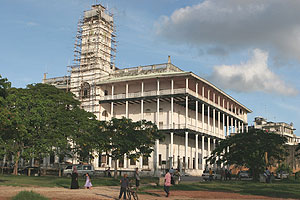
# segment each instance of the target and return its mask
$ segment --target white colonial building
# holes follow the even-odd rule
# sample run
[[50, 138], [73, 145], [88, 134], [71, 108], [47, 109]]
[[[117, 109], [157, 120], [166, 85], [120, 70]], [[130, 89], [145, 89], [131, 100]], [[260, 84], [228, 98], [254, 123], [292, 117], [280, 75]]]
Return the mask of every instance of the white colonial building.
[[[179, 168], [191, 174], [200, 174], [205, 166], [205, 157], [211, 153], [216, 143], [232, 133], [242, 133], [248, 131], [247, 114], [252, 111], [208, 81], [191, 72], [183, 71], [171, 63], [170, 56], [167, 63], [122, 69], [115, 68], [112, 62], [113, 56], [113, 19], [101, 5], [94, 5], [91, 10], [86, 11], [80, 27], [77, 44], [82, 48], [76, 49], [78, 61], [78, 65], [72, 67], [70, 76], [46, 79], [44, 76], [43, 83], [52, 84], [62, 89], [71, 90], [81, 102], [82, 108], [95, 114], [99, 120], [109, 120], [113, 117], [117, 118], [126, 117], [135, 121], [145, 119], [156, 123], [161, 134], [165, 136], [164, 141], [156, 141], [154, 152], [150, 158], [140, 158], [139, 162], [127, 159], [125, 154], [123, 159], [118, 161], [118, 167], [122, 170], [133, 169], [137, 167], [151, 172], [170, 167]], [[93, 163], [96, 169], [104, 169], [113, 165], [109, 157], [100, 153], [99, 159], [95, 159]]]

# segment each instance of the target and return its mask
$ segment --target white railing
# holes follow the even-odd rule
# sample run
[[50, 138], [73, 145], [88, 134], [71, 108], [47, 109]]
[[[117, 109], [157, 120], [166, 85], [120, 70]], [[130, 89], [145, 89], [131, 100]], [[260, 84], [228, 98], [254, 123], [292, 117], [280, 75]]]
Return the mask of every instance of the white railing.
[[[189, 94], [198, 98], [202, 101], [228, 114], [233, 116], [238, 119], [242, 121], [244, 121], [242, 117], [224, 108], [208, 99], [202, 96], [198, 95], [197, 94], [197, 93], [189, 89], [184, 88], [180, 88], [178, 89], [174, 89], [172, 94], [172, 90], [171, 89], [161, 90], [159, 92], [159, 95], [163, 95], [182, 94]], [[152, 90], [154, 91], [145, 91], [142, 96], [142, 94], [141, 92], [129, 93], [128, 94], [127, 98], [137, 98], [151, 96], [156, 96], [158, 93], [156, 90]], [[109, 95], [101, 97], [100, 96], [100, 100], [111, 100], [126, 99], [126, 94], [118, 94], [114, 95]]]

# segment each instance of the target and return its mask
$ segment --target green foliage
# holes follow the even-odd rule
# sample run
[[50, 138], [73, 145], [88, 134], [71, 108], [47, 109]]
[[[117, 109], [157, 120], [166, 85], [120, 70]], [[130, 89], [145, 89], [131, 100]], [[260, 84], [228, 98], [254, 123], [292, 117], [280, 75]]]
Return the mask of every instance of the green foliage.
[[291, 174], [292, 172], [292, 168], [290, 166], [283, 163], [284, 164], [279, 165], [277, 169], [276, 168], [276, 173], [281, 173], [279, 172], [283, 171], [287, 172]]
[[[28, 85], [26, 89], [18, 88], [9, 88], [7, 96], [5, 100], [5, 109], [0, 109], [0, 153], [13, 154], [15, 159], [16, 165], [20, 157], [27, 159], [32, 158], [39, 160], [46, 156], [55, 152], [60, 156], [71, 156], [75, 153], [79, 153], [81, 159], [85, 159], [90, 156], [92, 150], [84, 145], [88, 143], [89, 137], [94, 129], [90, 128], [97, 125], [95, 117], [92, 113], [89, 113], [80, 108], [80, 102], [74, 99], [72, 93], [60, 90], [53, 86], [42, 84], [36, 84], [34, 85]], [[83, 156], [81, 152], [86, 152]]]
[[103, 121], [99, 122], [100, 126], [100, 131], [97, 135], [96, 142], [97, 140], [97, 148], [104, 151], [109, 152], [113, 160], [121, 159], [125, 153], [128, 158], [139, 158], [141, 155], [149, 157], [153, 149], [154, 144], [156, 139], [162, 139], [162, 136], [158, 133], [157, 126], [151, 122], [145, 120], [134, 122], [130, 119], [124, 117], [120, 119], [114, 118], [109, 121]]
[[[265, 167], [276, 163], [281, 161], [284, 157], [286, 155], [286, 151], [284, 147], [285, 141], [286, 143], [286, 138], [280, 135], [274, 133], [266, 132], [262, 130], [254, 129], [250, 129], [248, 133], [244, 133], [233, 135], [226, 139], [221, 141], [212, 154], [207, 160], [211, 163], [222, 163], [230, 165], [235, 165], [241, 167], [246, 167], [250, 169], [254, 178], [257, 179], [259, 174], [263, 171]], [[229, 151], [226, 150], [229, 148]]]
[[22, 191], [20, 192], [15, 196], [11, 199], [14, 200], [30, 200], [28, 199], [33, 200], [49, 200], [49, 199], [37, 193], [35, 193], [32, 191]]
[[[5, 99], [6, 98], [8, 94], [7, 90], [11, 87], [11, 83], [9, 82], [8, 81], [6, 78], [2, 78], [1, 74], [0, 76], [0, 99], [3, 98]], [[0, 102], [1, 104], [1, 99]]]

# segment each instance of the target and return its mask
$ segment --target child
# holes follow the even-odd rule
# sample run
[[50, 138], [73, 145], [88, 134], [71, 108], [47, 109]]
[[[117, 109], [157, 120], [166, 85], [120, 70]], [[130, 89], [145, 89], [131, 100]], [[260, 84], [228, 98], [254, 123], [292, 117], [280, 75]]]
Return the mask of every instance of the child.
[[120, 181], [121, 185], [119, 198], [120, 200], [123, 194], [123, 199], [126, 199], [126, 191], [129, 186], [129, 179], [127, 178], [127, 174], [124, 174], [124, 176]]
[[84, 185], [86, 189], [92, 189], [92, 186], [90, 177], [88, 173], [86, 173], [86, 181], [85, 185]]

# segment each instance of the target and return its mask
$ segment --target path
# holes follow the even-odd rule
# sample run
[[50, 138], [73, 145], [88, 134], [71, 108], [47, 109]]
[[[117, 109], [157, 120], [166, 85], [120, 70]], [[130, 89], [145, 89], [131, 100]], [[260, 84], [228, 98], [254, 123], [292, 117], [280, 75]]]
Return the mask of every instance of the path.
[[[119, 192], [119, 187], [113, 186], [100, 187], [96, 187], [91, 190], [81, 189], [76, 190], [72, 190], [64, 188], [38, 187], [22, 187], [4, 186], [0, 186], [0, 200], [7, 200], [14, 196], [19, 192], [24, 190], [31, 191], [31, 190], [37, 193], [39, 193], [53, 200], [97, 200], [106, 200], [117, 199]], [[217, 192], [201, 191], [172, 191], [170, 197], [166, 199], [164, 192], [155, 190], [148, 190], [147, 194], [139, 195], [139, 199], [143, 200], [158, 199], [158, 200], [167, 199], [212, 199], [216, 200], [217, 199], [273, 199], [268, 197], [247, 195], [242, 195], [234, 193]]]

